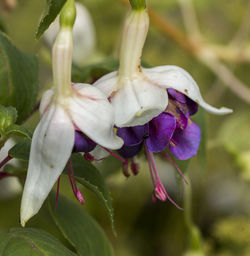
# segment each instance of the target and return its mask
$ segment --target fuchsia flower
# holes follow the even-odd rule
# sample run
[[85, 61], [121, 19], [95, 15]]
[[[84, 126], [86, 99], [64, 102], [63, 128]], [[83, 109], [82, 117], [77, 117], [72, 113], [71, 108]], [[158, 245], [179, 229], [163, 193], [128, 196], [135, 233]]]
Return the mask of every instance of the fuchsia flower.
[[142, 51], [148, 30], [149, 22], [147, 11], [144, 9], [142, 10], [133, 10], [126, 19], [121, 46], [120, 61], [119, 71], [111, 72], [95, 82], [94, 85], [104, 92], [109, 99], [115, 111], [115, 124], [119, 127], [142, 125], [148, 122], [161, 113], [167, 108], [169, 101], [169, 95], [167, 89], [171, 88], [185, 95], [197, 103], [207, 111], [214, 114], [223, 115], [233, 111], [225, 107], [218, 109], [211, 106], [205, 102], [200, 93], [199, 87], [189, 73], [179, 67], [170, 65], [166, 66], [160, 66], [152, 68], [142, 68], [140, 63]]
[[[68, 161], [74, 147], [77, 151], [80, 147], [82, 151], [88, 152], [97, 144], [112, 149], [117, 149], [121, 147], [123, 143], [121, 139], [115, 135], [113, 131], [114, 123], [114, 114], [112, 108], [104, 94], [96, 88], [87, 84], [71, 84], [72, 47], [73, 49], [72, 34], [72, 26], [66, 25], [62, 25], [53, 48], [53, 69], [54, 85], [53, 89], [47, 91], [43, 96], [40, 107], [41, 119], [33, 135], [27, 176], [24, 188], [21, 205], [21, 221], [22, 227], [34, 215], [38, 212], [53, 186], [59, 177]], [[83, 199], [73, 184], [74, 192], [79, 201], [83, 202]], [[84, 143], [79, 144], [79, 136]]]
[[[190, 116], [196, 113], [198, 104], [210, 113], [221, 115], [231, 113], [232, 109], [224, 108], [218, 109], [206, 103], [202, 97], [198, 86], [190, 74], [181, 68], [176, 66], [161, 66], [147, 69], [141, 67], [141, 57], [142, 51], [148, 30], [149, 20], [146, 9], [140, 8], [131, 11], [125, 22], [121, 47], [119, 70], [108, 74], [96, 81], [94, 85], [105, 93], [115, 110], [115, 124], [117, 128], [117, 135], [121, 137], [124, 141], [124, 146], [118, 150], [119, 154], [126, 159], [132, 159], [144, 148], [154, 186], [154, 197], [164, 201], [168, 198], [172, 202], [178, 207], [168, 195], [164, 187], [159, 178], [154, 160], [153, 153], [163, 152], [168, 148], [171, 154], [178, 159], [183, 160], [188, 159], [197, 154], [200, 141], [201, 132], [199, 126], [193, 122]], [[127, 177], [128, 164], [126, 160], [124, 163], [124, 172]], [[173, 161], [167, 153], [168, 159], [174, 164], [181, 175], [183, 176], [177, 165]]]

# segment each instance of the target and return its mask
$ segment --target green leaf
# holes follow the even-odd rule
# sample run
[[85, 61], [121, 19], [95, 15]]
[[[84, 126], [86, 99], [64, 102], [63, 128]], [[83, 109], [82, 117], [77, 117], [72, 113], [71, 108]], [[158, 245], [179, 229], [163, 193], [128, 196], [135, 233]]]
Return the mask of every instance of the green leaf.
[[50, 25], [55, 19], [60, 12], [62, 8], [66, 1], [67, 0], [47, 0], [46, 8], [45, 9], [41, 20], [38, 27], [36, 34], [36, 38], [39, 39], [48, 28]]
[[20, 160], [28, 161], [29, 160], [29, 156], [31, 144], [31, 140], [29, 139], [23, 139], [22, 141], [18, 143], [9, 150], [8, 155], [14, 158], [16, 158]]
[[5, 135], [9, 135], [8, 136], [15, 134], [19, 136], [26, 137], [30, 139], [32, 138], [32, 132], [27, 128], [23, 126], [14, 124], [12, 125], [10, 125], [5, 131]]
[[250, 109], [248, 107], [246, 110], [230, 116], [230, 117], [226, 118], [218, 133], [217, 137], [217, 141], [223, 145], [226, 149], [233, 157], [235, 161], [240, 168], [242, 177], [243, 178], [249, 181], [250, 179], [250, 122], [249, 113]]
[[1, 13], [0, 15], [0, 31], [7, 33], [6, 32], [6, 27], [4, 22], [1, 16]]
[[17, 118], [17, 112], [15, 108], [10, 106], [11, 107], [5, 107], [1, 105], [0, 106], [0, 130], [2, 134], [4, 134], [7, 128], [15, 123]]
[[0, 255], [3, 256], [54, 256], [58, 255], [63, 256], [76, 256], [76, 254], [72, 252], [67, 248], [59, 241], [55, 238], [49, 234], [41, 230], [34, 229], [28, 228], [14, 228], [10, 229], [8, 233], [0, 233]]
[[55, 201], [55, 194], [53, 193], [49, 200], [49, 206], [50, 212], [57, 225], [65, 237], [75, 248], [77, 252], [80, 256], [109, 256], [113, 255], [113, 251], [111, 246], [103, 230], [98, 224], [88, 213], [88, 212], [78, 205], [74, 203], [65, 197], [60, 196], [56, 211], [55, 211], [53, 206]]
[[96, 194], [96, 195], [100, 200], [109, 214], [112, 226], [114, 232], [115, 234], [114, 223], [114, 214], [112, 204], [112, 200], [108, 189], [105, 182], [104, 178], [98, 170], [88, 161], [83, 158], [81, 154], [73, 154], [72, 157], [72, 162], [74, 170], [75, 177], [77, 181], [89, 189]]
[[7, 106], [14, 106], [18, 112], [18, 117], [17, 122], [19, 123], [24, 120], [29, 113], [32, 109], [36, 102], [38, 91], [38, 63], [37, 58], [33, 55], [24, 53], [19, 50], [13, 45], [9, 39], [4, 33], [0, 32], [0, 82], [1, 86], [0, 95], [0, 104]]

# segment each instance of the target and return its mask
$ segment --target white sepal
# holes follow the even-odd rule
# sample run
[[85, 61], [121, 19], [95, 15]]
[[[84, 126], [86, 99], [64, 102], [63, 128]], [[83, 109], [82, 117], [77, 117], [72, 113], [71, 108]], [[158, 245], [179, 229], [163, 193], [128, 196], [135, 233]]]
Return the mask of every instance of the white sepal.
[[99, 89], [108, 97], [112, 94], [111, 93], [116, 91], [118, 86], [118, 72], [116, 71], [109, 73], [105, 75], [96, 81], [93, 85], [93, 86], [98, 88]]
[[52, 89], [48, 89], [50, 90], [46, 90], [43, 95], [41, 99], [40, 105], [39, 109], [40, 115], [44, 115], [43, 114], [49, 106], [49, 105], [52, 101], [53, 96], [54, 94], [54, 90]]
[[53, 186], [62, 172], [71, 154], [74, 142], [74, 127], [72, 122], [63, 108], [59, 105], [51, 104], [47, 111], [44, 114], [34, 133], [31, 146], [30, 156], [27, 176], [24, 188], [21, 205], [21, 225], [24, 226], [27, 221], [38, 212]]
[[115, 112], [115, 122], [118, 127], [134, 126], [138, 125], [142, 125], [146, 123], [159, 114], [164, 111], [168, 103], [168, 99], [166, 90], [145, 80], [142, 75], [137, 78], [133, 80], [129, 80], [123, 81], [123, 85], [120, 90], [111, 97], [111, 102], [114, 108]]
[[167, 89], [170, 88], [174, 89], [184, 94], [197, 103], [202, 107], [209, 112], [214, 114], [221, 115], [227, 114], [232, 112], [232, 110], [224, 107], [218, 109], [206, 103], [201, 95], [199, 88], [197, 84], [192, 77], [188, 72], [181, 68], [176, 66], [169, 65], [167, 66], [160, 66], [153, 68], [147, 69], [143, 69], [143, 73], [155, 84]]
[[91, 85], [85, 84], [77, 84], [73, 87], [76, 92], [69, 100], [69, 104], [68, 106], [71, 117], [74, 123], [81, 131], [98, 144], [104, 147], [111, 149], [118, 149], [122, 147], [123, 143], [122, 139], [115, 135], [113, 130], [114, 126], [114, 114], [113, 109], [103, 93], [99, 90]]

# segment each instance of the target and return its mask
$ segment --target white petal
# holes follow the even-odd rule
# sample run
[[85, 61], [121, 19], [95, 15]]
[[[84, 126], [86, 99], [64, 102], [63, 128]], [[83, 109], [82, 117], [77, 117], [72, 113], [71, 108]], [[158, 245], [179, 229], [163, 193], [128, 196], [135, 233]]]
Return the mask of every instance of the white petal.
[[116, 91], [118, 86], [118, 80], [117, 71], [116, 71], [109, 73], [102, 77], [93, 84], [93, 86], [97, 87], [99, 89], [105, 94], [107, 98], [112, 94], [112, 92]]
[[34, 133], [32, 141], [31, 148], [28, 171], [21, 203], [21, 223], [23, 227], [27, 221], [38, 212], [47, 196], [63, 170], [71, 154], [74, 142], [74, 128], [70, 119], [62, 107], [59, 105], [52, 104], [43, 116]]
[[148, 69], [143, 69], [143, 72], [150, 80], [164, 88], [172, 88], [184, 94], [196, 102], [202, 107], [209, 112], [215, 114], [222, 115], [227, 114], [232, 112], [232, 110], [224, 107], [218, 109], [212, 106], [205, 102], [200, 93], [199, 87], [189, 73], [180, 67], [174, 66], [168, 65], [170, 66], [159, 66], [154, 68]]
[[80, 83], [73, 87], [77, 89], [77, 93], [70, 100], [69, 105], [69, 109], [72, 120], [81, 131], [94, 141], [104, 147], [112, 149], [119, 149], [123, 145], [123, 141], [119, 137], [115, 135], [114, 130], [114, 116], [113, 109], [111, 105], [108, 101], [103, 93], [99, 90], [93, 86], [86, 84], [81, 84], [81, 90], [80, 87]]
[[40, 115], [42, 115], [49, 105], [51, 103], [53, 95], [54, 95], [54, 90], [52, 89], [48, 89], [50, 90], [45, 91], [43, 95], [41, 100], [39, 109]]
[[149, 82], [142, 76], [141, 76], [132, 80], [128, 80], [118, 92], [111, 98], [111, 102], [114, 107], [115, 111], [115, 122], [118, 127], [134, 126], [138, 125], [142, 125], [148, 122], [153, 118], [158, 115], [165, 110], [168, 102], [168, 98], [166, 90], [159, 86]]

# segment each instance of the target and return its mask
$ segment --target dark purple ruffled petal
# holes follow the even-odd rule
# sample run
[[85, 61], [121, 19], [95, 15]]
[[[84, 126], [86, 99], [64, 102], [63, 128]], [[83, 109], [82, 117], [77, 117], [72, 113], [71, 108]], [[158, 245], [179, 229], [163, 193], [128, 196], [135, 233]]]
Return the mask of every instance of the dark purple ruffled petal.
[[198, 104], [192, 100], [190, 98], [186, 97], [186, 102], [188, 110], [189, 116], [191, 116], [195, 114], [198, 110]]
[[175, 89], [170, 88], [167, 90], [168, 92], [172, 97], [173, 98], [181, 103], [186, 103], [186, 99], [185, 95], [175, 90]]
[[185, 114], [184, 114], [181, 112], [175, 115], [176, 123], [176, 128], [185, 129], [188, 123], [188, 119]]
[[150, 152], [159, 152], [165, 149], [167, 145], [168, 145], [176, 127], [176, 121], [174, 116], [170, 114], [166, 113], [161, 114], [155, 118], [153, 118], [149, 124], [149, 136], [146, 140], [146, 144]]
[[116, 151], [122, 156], [122, 157], [126, 159], [129, 158], [136, 156], [140, 151], [142, 147], [143, 143], [144, 142], [142, 142], [138, 144], [133, 146], [128, 146], [124, 144], [124, 146], [120, 149]]
[[176, 129], [171, 140], [171, 142], [169, 146], [169, 149], [172, 155], [174, 155], [177, 159], [181, 160], [185, 160], [190, 158], [196, 155], [199, 147], [201, 134], [201, 131], [199, 126], [190, 120], [189, 121], [187, 126], [185, 130], [180, 129]]
[[132, 146], [140, 144], [143, 140], [144, 136], [148, 136], [147, 135], [149, 131], [148, 124], [146, 124], [144, 125], [136, 126], [132, 127], [128, 127], [118, 128], [117, 131], [117, 135], [123, 139], [124, 140], [124, 144], [128, 146]]
[[[97, 144], [93, 141], [87, 137], [82, 133], [78, 131], [75, 131], [75, 140], [74, 145], [73, 152], [83, 152], [87, 153], [91, 151], [95, 148]], [[63, 139], [62, 137], [61, 139]]]

